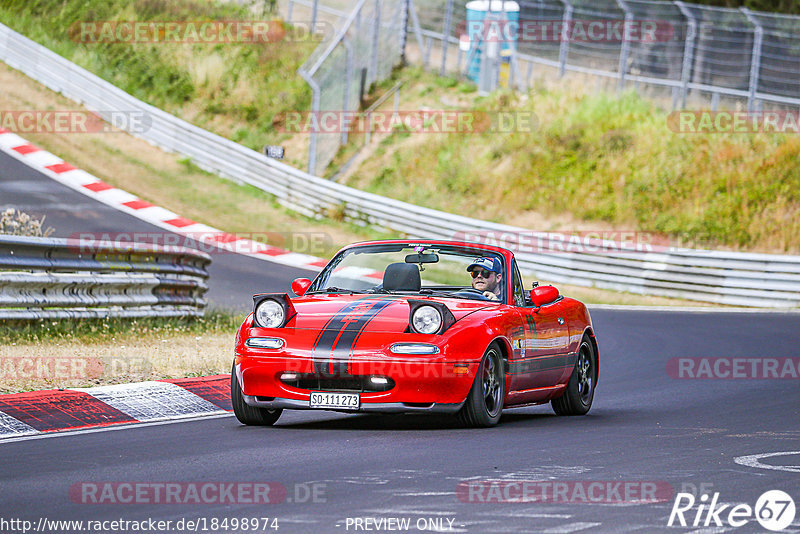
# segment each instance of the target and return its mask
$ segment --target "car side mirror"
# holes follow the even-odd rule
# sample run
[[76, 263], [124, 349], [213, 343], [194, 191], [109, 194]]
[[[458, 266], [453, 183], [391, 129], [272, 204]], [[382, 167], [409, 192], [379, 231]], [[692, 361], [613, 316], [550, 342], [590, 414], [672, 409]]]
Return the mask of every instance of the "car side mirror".
[[296, 278], [291, 284], [291, 288], [294, 293], [298, 296], [303, 296], [311, 285], [311, 280], [304, 278]]
[[530, 299], [534, 307], [538, 307], [553, 302], [559, 297], [559, 290], [553, 286], [536, 286], [530, 292]]

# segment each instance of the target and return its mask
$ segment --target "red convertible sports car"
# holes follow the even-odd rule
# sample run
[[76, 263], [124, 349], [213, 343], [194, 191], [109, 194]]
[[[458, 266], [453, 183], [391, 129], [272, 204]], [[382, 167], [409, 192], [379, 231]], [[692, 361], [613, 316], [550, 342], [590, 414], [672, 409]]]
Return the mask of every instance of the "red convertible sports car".
[[558, 415], [584, 415], [590, 410], [598, 377], [598, 348], [588, 310], [581, 302], [560, 295], [554, 286], [537, 286], [525, 291], [513, 252], [499, 247], [465, 242], [390, 240], [354, 244], [339, 251], [314, 280], [298, 279], [292, 283], [293, 297], [283, 293], [254, 295], [254, 308], [237, 333], [231, 384], [232, 402], [237, 419], [247, 425], [272, 425], [285, 409], [318, 409], [357, 412], [456, 414], [464, 425], [488, 427], [498, 423], [503, 408], [550, 402]]

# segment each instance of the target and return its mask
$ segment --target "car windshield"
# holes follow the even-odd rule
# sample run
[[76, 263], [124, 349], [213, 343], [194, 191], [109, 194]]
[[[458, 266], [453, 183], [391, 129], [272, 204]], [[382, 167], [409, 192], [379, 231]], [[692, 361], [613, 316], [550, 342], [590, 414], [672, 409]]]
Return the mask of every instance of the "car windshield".
[[[498, 265], [501, 269], [501, 277], [496, 290], [500, 302], [505, 302], [505, 261], [501, 254], [471, 247], [447, 245], [403, 243], [361, 246], [348, 249], [337, 255], [317, 277], [307, 293], [385, 293], [435, 295], [488, 301], [483, 288], [477, 290], [473, 288], [471, 273], [466, 270], [477, 258], [482, 258], [485, 265]], [[498, 277], [481, 276], [491, 283]]]

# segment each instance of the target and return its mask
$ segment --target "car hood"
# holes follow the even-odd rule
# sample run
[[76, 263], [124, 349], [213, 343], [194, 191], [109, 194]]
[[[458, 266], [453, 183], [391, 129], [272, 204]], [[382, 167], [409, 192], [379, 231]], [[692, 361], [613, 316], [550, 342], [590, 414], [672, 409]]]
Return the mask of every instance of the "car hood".
[[315, 295], [291, 298], [291, 302], [297, 314], [288, 322], [287, 327], [318, 330], [324, 328], [332, 322], [351, 323], [364, 331], [379, 332], [404, 332], [408, 326], [410, 309], [409, 300], [436, 302], [446, 305], [457, 321], [478, 310], [497, 307], [498, 304], [463, 299], [445, 298], [435, 298], [427, 296], [407, 296], [364, 294], [354, 295]]

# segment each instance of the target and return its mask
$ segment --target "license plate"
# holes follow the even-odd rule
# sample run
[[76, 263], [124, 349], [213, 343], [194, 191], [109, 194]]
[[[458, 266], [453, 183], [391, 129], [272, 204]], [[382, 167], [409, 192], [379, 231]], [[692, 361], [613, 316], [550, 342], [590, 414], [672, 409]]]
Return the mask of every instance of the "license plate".
[[358, 410], [360, 406], [360, 395], [356, 393], [317, 392], [312, 392], [310, 396], [310, 408], [331, 409], [329, 408], [341, 409]]

